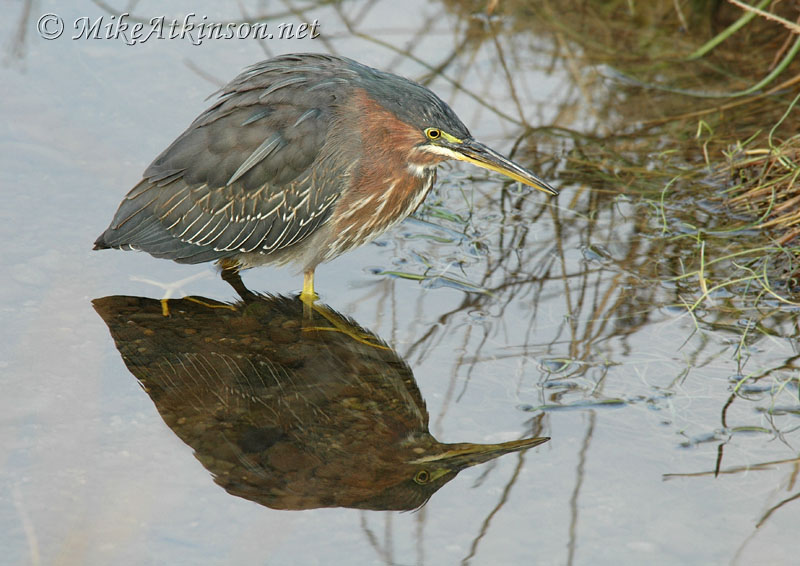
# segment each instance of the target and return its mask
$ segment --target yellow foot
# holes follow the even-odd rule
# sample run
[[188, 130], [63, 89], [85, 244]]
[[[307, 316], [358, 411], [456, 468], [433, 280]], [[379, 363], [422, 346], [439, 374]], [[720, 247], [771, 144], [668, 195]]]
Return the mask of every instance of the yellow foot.
[[319, 295], [312, 291], [309, 295], [304, 290], [299, 297], [302, 302], [308, 304], [312, 304], [319, 299]]
[[319, 331], [327, 331], [340, 332], [360, 343], [380, 349], [387, 350], [392, 350], [389, 347], [379, 342], [376, 336], [370, 333], [361, 330], [345, 320], [339, 315], [322, 305], [317, 305], [312, 302], [306, 302], [301, 295], [301, 299], [304, 303], [304, 318], [307, 322], [311, 322], [313, 317], [313, 311], [320, 315], [329, 322], [332, 326], [304, 326], [302, 330], [306, 332]]
[[213, 304], [191, 296], [184, 297], [184, 301], [185, 300], [193, 302], [209, 308], [226, 309], [231, 310], [235, 312], [238, 310], [235, 306], [221, 303]]
[[195, 280], [207, 277], [209, 276], [209, 272], [202, 272], [172, 283], [164, 283], [144, 278], [133, 276], [131, 280], [150, 284], [164, 289], [164, 296], [160, 301], [161, 303], [163, 316], [170, 316], [168, 301], [175, 293], [185, 294], [184, 293], [181, 287], [186, 284]]

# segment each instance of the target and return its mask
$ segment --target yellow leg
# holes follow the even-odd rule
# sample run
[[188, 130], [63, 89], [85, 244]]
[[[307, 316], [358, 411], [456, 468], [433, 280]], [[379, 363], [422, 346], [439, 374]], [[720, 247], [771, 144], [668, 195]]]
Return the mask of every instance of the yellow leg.
[[308, 304], [312, 303], [318, 299], [318, 297], [314, 290], [314, 270], [312, 269], [304, 272], [304, 280], [303, 289], [300, 297], [301, 301]]

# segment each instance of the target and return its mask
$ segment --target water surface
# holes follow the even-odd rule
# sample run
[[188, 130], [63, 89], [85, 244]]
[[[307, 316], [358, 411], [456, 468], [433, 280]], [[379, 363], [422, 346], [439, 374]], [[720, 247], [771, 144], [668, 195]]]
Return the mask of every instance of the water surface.
[[[398, 12], [395, 3], [290, 4], [283, 14], [258, 1], [245, 5], [249, 15], [210, 2], [170, 3], [168, 19], [192, 12], [225, 22], [269, 13], [271, 22], [320, 20], [322, 36], [315, 40], [209, 40], [198, 46], [179, 40], [153, 40], [132, 47], [118, 40], [41, 39], [34, 25], [41, 14], [54, 11], [68, 21], [109, 15], [103, 4], [40, 2], [10, 7], [3, 22], [4, 127], [0, 133], [3, 259], [0, 370], [4, 394], [0, 403], [0, 544], [13, 564], [121, 564], [455, 564], [790, 564], [800, 509], [796, 504], [798, 387], [797, 308], [778, 302], [762, 302], [759, 317], [720, 291], [690, 312], [686, 307], [698, 298], [696, 278], [673, 279], [680, 260], [690, 273], [697, 247], [666, 239], [654, 207], [625, 190], [559, 174], [573, 141], [553, 135], [523, 135], [527, 126], [555, 126], [594, 136], [608, 126], [579, 86], [569, 60], [548, 54], [555, 40], [443, 4], [419, 1]], [[91, 300], [117, 295], [160, 299], [168, 283], [173, 296], [198, 295], [213, 301], [234, 301], [234, 293], [209, 266], [183, 266], [132, 252], [91, 252], [91, 244], [150, 161], [209, 103], [204, 98], [245, 66], [274, 54], [299, 51], [334, 52], [423, 81], [454, 107], [476, 137], [530, 166], [563, 190], [555, 200], [462, 164], [441, 167], [438, 187], [415, 216], [382, 238], [317, 269], [317, 283], [323, 302], [378, 336], [409, 366], [428, 411], [430, 432], [441, 442], [495, 443], [537, 436], [552, 437], [545, 445], [464, 470], [416, 512], [378, 511], [337, 507], [294, 511], [276, 509], [227, 493], [166, 423], [125, 364]], [[301, 278], [288, 269], [265, 268], [243, 275], [250, 289], [288, 296], [300, 290]], [[710, 230], [719, 210], [668, 197], [666, 202]], [[138, 2], [132, 12], [145, 20], [162, 14], [160, 3]], [[719, 266], [708, 272], [712, 283], [732, 277]], [[708, 246], [730, 245], [721, 235]]]

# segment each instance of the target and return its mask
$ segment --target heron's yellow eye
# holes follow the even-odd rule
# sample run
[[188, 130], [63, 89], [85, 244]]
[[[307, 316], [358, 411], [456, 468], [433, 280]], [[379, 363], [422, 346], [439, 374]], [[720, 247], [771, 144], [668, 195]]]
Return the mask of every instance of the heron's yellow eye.
[[439, 139], [442, 135], [442, 131], [436, 128], [428, 128], [424, 131], [426, 135], [429, 140], [435, 140]]
[[430, 481], [430, 474], [425, 470], [419, 470], [414, 477], [414, 481], [418, 484], [423, 485]]

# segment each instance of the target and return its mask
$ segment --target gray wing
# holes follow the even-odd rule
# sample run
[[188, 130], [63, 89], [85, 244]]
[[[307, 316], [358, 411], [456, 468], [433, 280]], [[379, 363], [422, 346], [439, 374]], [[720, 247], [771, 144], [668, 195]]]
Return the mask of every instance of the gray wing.
[[350, 71], [330, 58], [319, 56], [290, 56], [269, 60], [248, 69], [223, 88], [218, 102], [198, 117], [145, 171], [143, 180], [126, 195], [108, 229], [95, 241], [95, 249], [108, 248], [138, 249], [180, 262], [195, 263], [234, 256], [242, 252], [271, 253], [302, 241], [327, 219], [344, 183], [345, 167], [324, 159], [323, 150], [337, 97], [348, 87]]

